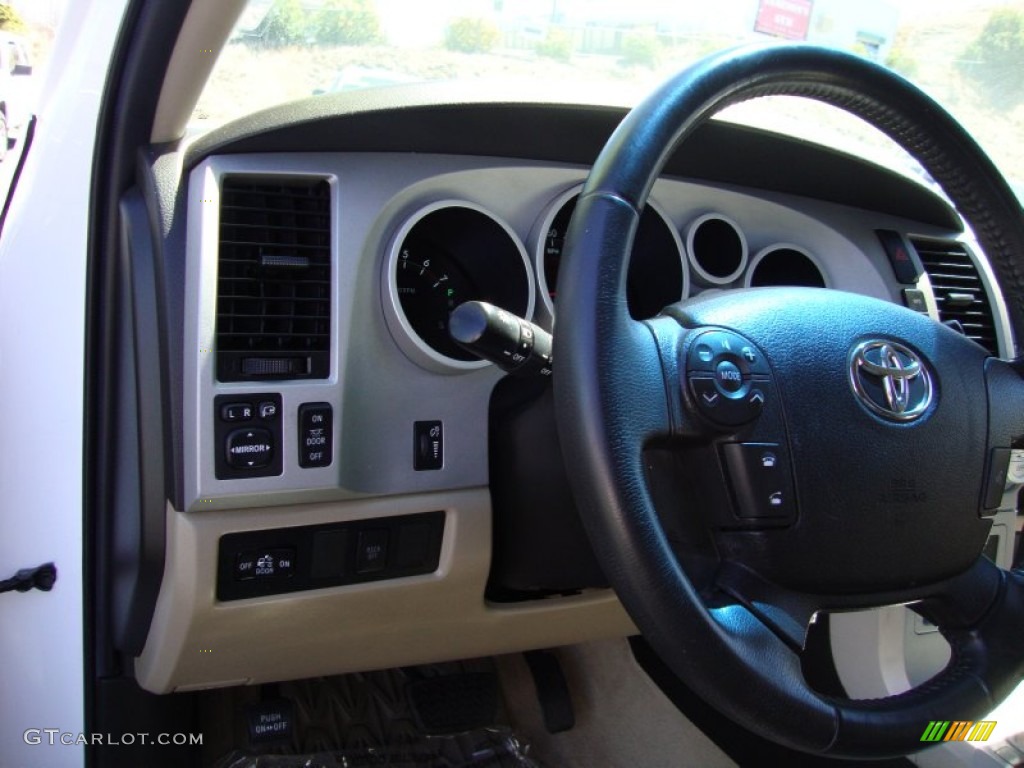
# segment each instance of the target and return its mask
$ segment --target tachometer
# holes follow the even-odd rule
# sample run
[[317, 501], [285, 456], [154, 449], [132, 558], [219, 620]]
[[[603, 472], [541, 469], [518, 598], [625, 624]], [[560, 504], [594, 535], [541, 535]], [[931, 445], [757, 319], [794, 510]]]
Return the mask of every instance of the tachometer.
[[453, 342], [448, 333], [448, 317], [453, 310], [475, 292], [462, 270], [443, 249], [425, 239], [409, 236], [399, 253], [395, 275], [396, 288], [401, 306], [409, 322], [427, 345], [444, 355], [459, 360], [474, 360], [472, 356]]
[[459, 305], [470, 300], [486, 301], [525, 318], [532, 317], [534, 285], [525, 249], [509, 226], [476, 204], [458, 201], [445, 201], [430, 205], [416, 213], [403, 224], [393, 240], [385, 275], [385, 312], [392, 335], [410, 358], [427, 368], [445, 371], [474, 369], [488, 364], [454, 343], [448, 335], [449, 314]]

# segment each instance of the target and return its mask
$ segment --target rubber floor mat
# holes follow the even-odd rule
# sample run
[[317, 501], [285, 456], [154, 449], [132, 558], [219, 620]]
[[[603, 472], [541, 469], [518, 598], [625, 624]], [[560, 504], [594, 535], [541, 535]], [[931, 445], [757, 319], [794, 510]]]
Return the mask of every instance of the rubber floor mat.
[[412, 743], [379, 747], [304, 755], [255, 755], [244, 752], [235, 752], [219, 761], [216, 768], [541, 768], [527, 756], [525, 750], [511, 730], [505, 727], [492, 727], [449, 736], [429, 736]]
[[[492, 660], [479, 660], [280, 683], [266, 688], [266, 702], [271, 710], [288, 711], [288, 725], [276, 740], [249, 742], [246, 749], [235, 750], [214, 764], [219, 768], [539, 768], [515, 734], [501, 722], [497, 678]], [[260, 710], [259, 705], [252, 705], [247, 714]]]

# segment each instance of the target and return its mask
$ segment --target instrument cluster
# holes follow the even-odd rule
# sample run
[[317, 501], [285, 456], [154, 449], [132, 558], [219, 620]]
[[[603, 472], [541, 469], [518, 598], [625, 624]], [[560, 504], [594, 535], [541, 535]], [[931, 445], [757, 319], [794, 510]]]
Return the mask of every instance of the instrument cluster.
[[[454, 342], [449, 335], [449, 315], [467, 301], [484, 301], [530, 321], [540, 305], [552, 320], [556, 315], [558, 272], [565, 250], [566, 236], [582, 186], [577, 184], [558, 195], [541, 210], [527, 246], [509, 223], [475, 203], [453, 199], [434, 202], [418, 210], [402, 222], [391, 240], [386, 259], [383, 290], [386, 317], [393, 336], [408, 357], [427, 369], [453, 373], [482, 367], [488, 364]], [[711, 209], [677, 225], [653, 195], [642, 213], [634, 239], [627, 279], [627, 304], [634, 320], [655, 317], [666, 306], [706, 290], [787, 285], [829, 288], [830, 281], [819, 259], [808, 248], [793, 242], [770, 242], [751, 256], [747, 233], [732, 217]]]

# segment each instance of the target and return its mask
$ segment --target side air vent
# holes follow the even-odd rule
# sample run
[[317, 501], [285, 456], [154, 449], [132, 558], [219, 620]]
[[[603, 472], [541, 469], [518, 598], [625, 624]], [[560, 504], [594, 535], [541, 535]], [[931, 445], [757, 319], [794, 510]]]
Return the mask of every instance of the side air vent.
[[221, 381], [322, 378], [329, 376], [331, 311], [330, 188], [326, 180], [285, 180], [244, 176], [227, 177], [222, 181], [221, 196], [217, 307], [217, 377]]
[[955, 241], [914, 238], [912, 242], [930, 279], [937, 304], [940, 319], [944, 322], [956, 321], [968, 337], [976, 341], [995, 355], [999, 354], [993, 313], [991, 305], [977, 268], [963, 245]]

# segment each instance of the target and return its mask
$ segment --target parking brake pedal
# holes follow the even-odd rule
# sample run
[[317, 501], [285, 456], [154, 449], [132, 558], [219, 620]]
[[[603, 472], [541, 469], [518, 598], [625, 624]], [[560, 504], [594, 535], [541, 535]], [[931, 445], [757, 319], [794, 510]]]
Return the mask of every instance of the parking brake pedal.
[[554, 734], [570, 730], [576, 725], [574, 711], [566, 680], [557, 657], [552, 651], [539, 650], [523, 653], [534, 681], [538, 698], [542, 711], [545, 726], [549, 733]]

